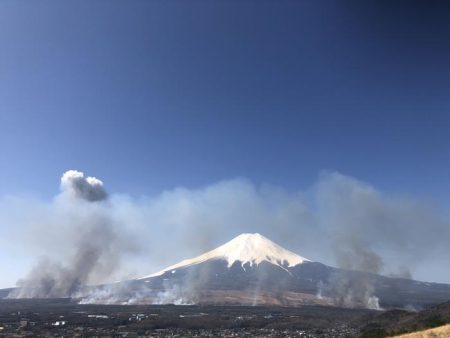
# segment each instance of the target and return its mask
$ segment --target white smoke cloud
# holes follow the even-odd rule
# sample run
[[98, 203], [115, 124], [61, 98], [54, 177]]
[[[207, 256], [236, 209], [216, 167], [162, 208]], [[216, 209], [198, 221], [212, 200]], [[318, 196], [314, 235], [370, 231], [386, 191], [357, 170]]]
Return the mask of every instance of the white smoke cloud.
[[95, 177], [85, 177], [84, 173], [76, 170], [67, 170], [61, 178], [61, 187], [62, 191], [67, 193], [74, 197], [84, 199], [88, 201], [98, 201], [103, 200], [107, 198], [107, 194], [103, 186], [103, 182]]
[[[264, 185], [257, 186], [245, 179], [226, 180], [198, 189], [177, 188], [165, 191], [157, 196], [136, 199], [126, 195], [114, 194], [108, 196], [101, 180], [87, 177], [82, 172], [70, 171], [63, 175], [61, 182], [61, 193], [49, 202], [18, 197], [0, 198], [0, 225], [14, 231], [4, 232], [3, 242], [15, 244], [8, 248], [18, 255], [29, 257], [44, 256], [67, 268], [76, 261], [80, 243], [86, 243], [101, 252], [97, 255], [86, 254], [93, 259], [94, 267], [85, 273], [87, 283], [98, 283], [148, 274], [180, 260], [213, 248], [243, 232], [259, 232], [305, 257], [328, 264], [368, 271], [375, 271], [388, 274], [411, 272], [416, 279], [450, 282], [449, 272], [434, 266], [434, 261], [444, 262], [450, 253], [446, 240], [449, 236], [450, 222], [436, 207], [409, 197], [388, 195], [361, 181], [333, 172], [323, 173], [309, 189], [292, 193], [278, 187]], [[414, 273], [421, 270], [420, 276]]]
[[85, 177], [83, 173], [73, 170], [69, 170], [62, 175], [61, 182], [61, 193], [49, 204], [37, 203], [31, 207], [26, 205], [21, 205], [22, 212], [26, 210], [24, 218], [16, 224], [17, 229], [29, 234], [28, 238], [22, 237], [16, 243], [26, 244], [30, 241], [33, 248], [37, 248], [41, 258], [25, 277], [20, 279], [16, 284], [21, 287], [11, 297], [67, 297], [77, 292], [83, 285], [100, 282], [111, 276], [120, 266], [122, 256], [125, 252], [132, 251], [129, 238], [120, 235], [121, 225], [108, 215], [111, 207], [106, 200], [107, 194], [101, 181], [93, 177]]
[[[406, 196], [395, 196], [382, 193], [368, 184], [338, 173], [332, 172], [322, 174], [315, 188], [315, 192], [317, 207], [316, 217], [320, 218], [320, 223], [333, 238], [334, 251], [344, 254], [354, 248], [354, 253], [363, 251], [375, 253], [381, 258], [389, 273], [400, 273], [404, 275], [408, 274], [406, 266], [412, 269], [426, 261], [430, 262], [446, 252], [450, 252], [442, 239], [450, 234], [450, 220], [436, 207], [428, 203]], [[382, 270], [379, 262], [374, 257], [372, 266], [367, 261], [363, 265], [370, 271]], [[450, 276], [442, 275], [441, 279], [450, 280]], [[364, 255], [357, 258], [364, 262]], [[363, 269], [360, 265], [359, 270]]]

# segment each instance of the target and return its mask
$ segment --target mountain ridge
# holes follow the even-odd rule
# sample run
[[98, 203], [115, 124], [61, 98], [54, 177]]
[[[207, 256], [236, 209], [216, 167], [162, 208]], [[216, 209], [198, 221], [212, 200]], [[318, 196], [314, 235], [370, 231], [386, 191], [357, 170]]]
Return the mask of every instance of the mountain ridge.
[[[224, 244], [199, 256], [181, 261], [158, 272], [145, 276], [110, 284], [91, 286], [84, 286], [75, 293], [66, 296], [79, 299], [80, 303], [113, 304], [155, 304], [242, 305], [292, 306], [319, 305], [376, 309], [409, 308], [422, 309], [450, 300], [450, 284], [423, 282], [407, 279], [390, 277], [359, 271], [340, 269], [310, 260], [284, 248], [261, 235], [244, 233]], [[5, 297], [14, 298], [37, 298], [36, 293], [31, 289], [14, 289]]]
[[141, 277], [136, 278], [137, 280], [160, 276], [166, 272], [180, 268], [184, 268], [190, 266], [203, 263], [212, 260], [226, 260], [229, 268], [237, 261], [241, 262], [242, 267], [248, 263], [252, 266], [255, 264], [258, 265], [264, 261], [271, 263], [284, 269], [286, 264], [289, 268], [310, 260], [284, 248], [258, 233], [242, 233], [233, 239], [218, 247], [205, 253], [190, 259], [183, 260], [177, 263], [155, 273]]
[[[359, 271], [340, 269], [310, 260], [286, 249], [257, 233], [244, 233], [217, 248], [190, 259], [185, 259], [158, 272], [134, 279], [135, 282], [143, 282], [151, 290], [159, 290], [158, 303], [182, 302], [201, 304], [219, 304], [223, 303], [237, 305], [274, 304], [292, 306], [311, 304], [329, 305], [349, 307], [363, 307], [375, 309], [405, 307], [424, 308], [450, 299], [450, 285], [446, 284], [424, 282], [400, 278], [395, 278]], [[243, 299], [254, 299], [250, 303]]]

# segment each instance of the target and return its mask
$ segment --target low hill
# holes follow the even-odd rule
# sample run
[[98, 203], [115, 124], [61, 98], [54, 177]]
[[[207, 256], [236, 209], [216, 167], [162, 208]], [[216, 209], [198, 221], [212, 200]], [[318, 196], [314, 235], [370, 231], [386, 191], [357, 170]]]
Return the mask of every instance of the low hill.
[[[365, 333], [363, 337], [383, 337], [415, 332], [426, 330], [432, 328], [439, 327], [450, 323], [450, 302], [448, 302], [417, 312], [411, 312], [400, 310], [396, 310], [386, 311], [371, 319], [366, 323], [362, 331]], [[445, 337], [450, 337], [449, 335]]]
[[397, 338], [445, 338], [450, 337], [450, 324], [446, 325], [444, 325], [436, 328], [424, 330], [412, 333], [404, 334], [396, 336], [394, 337]]

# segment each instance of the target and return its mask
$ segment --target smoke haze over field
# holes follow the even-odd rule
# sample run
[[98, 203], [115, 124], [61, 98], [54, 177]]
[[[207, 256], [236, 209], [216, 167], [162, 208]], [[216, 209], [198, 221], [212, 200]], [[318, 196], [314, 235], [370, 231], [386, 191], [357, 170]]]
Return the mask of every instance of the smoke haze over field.
[[106, 204], [107, 194], [103, 186], [103, 182], [94, 177], [85, 177], [84, 173], [70, 169], [61, 177], [61, 193], [53, 202], [47, 211], [46, 221], [42, 221], [37, 214], [34, 219], [33, 237], [35, 242], [58, 241], [61, 246], [54, 252], [42, 257], [35, 267], [31, 270], [25, 278], [19, 280], [17, 284], [20, 288], [9, 296], [14, 297], [35, 297], [40, 298], [53, 297], [66, 297], [74, 294], [84, 285], [101, 281], [110, 276], [112, 272], [119, 267], [121, 255], [130, 249], [125, 237], [119, 236], [116, 230], [117, 224], [108, 214], [110, 207]]
[[[440, 275], [413, 275], [417, 269], [449, 256], [450, 250], [446, 242], [449, 235], [449, 221], [437, 209], [411, 198], [386, 195], [367, 184], [335, 172], [324, 172], [308, 190], [289, 193], [279, 187], [265, 185], [257, 186], [245, 179], [236, 179], [219, 182], [200, 189], [178, 188], [162, 192], [159, 196], [136, 199], [125, 195], [107, 193], [101, 181], [70, 169], [61, 177], [61, 192], [50, 202], [17, 197], [3, 198], [0, 203], [0, 222], [11, 224], [15, 230], [4, 239], [31, 257], [43, 257], [30, 272], [22, 271], [24, 277], [17, 283], [23, 287], [40, 285], [24, 296], [57, 296], [73, 294], [81, 284], [99, 283], [148, 274], [170, 264], [212, 248], [243, 232], [259, 232], [278, 243], [308, 258], [339, 267], [375, 273], [396, 274], [411, 274], [416, 278], [425, 280], [450, 281], [450, 276], [443, 268]], [[344, 289], [342, 297], [370, 298], [370, 279], [361, 291], [345, 295], [351, 282], [344, 279], [337, 282], [336, 287]]]

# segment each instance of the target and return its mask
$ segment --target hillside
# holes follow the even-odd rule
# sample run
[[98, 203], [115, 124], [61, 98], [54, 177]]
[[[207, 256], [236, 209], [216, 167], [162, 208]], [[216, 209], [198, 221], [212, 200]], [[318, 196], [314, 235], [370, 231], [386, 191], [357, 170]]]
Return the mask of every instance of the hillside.
[[390, 335], [396, 335], [421, 331], [440, 326], [450, 323], [450, 302], [448, 302], [417, 312], [410, 312], [399, 310], [393, 310], [384, 312], [368, 321], [363, 330], [365, 333], [364, 337], [382, 337]]

